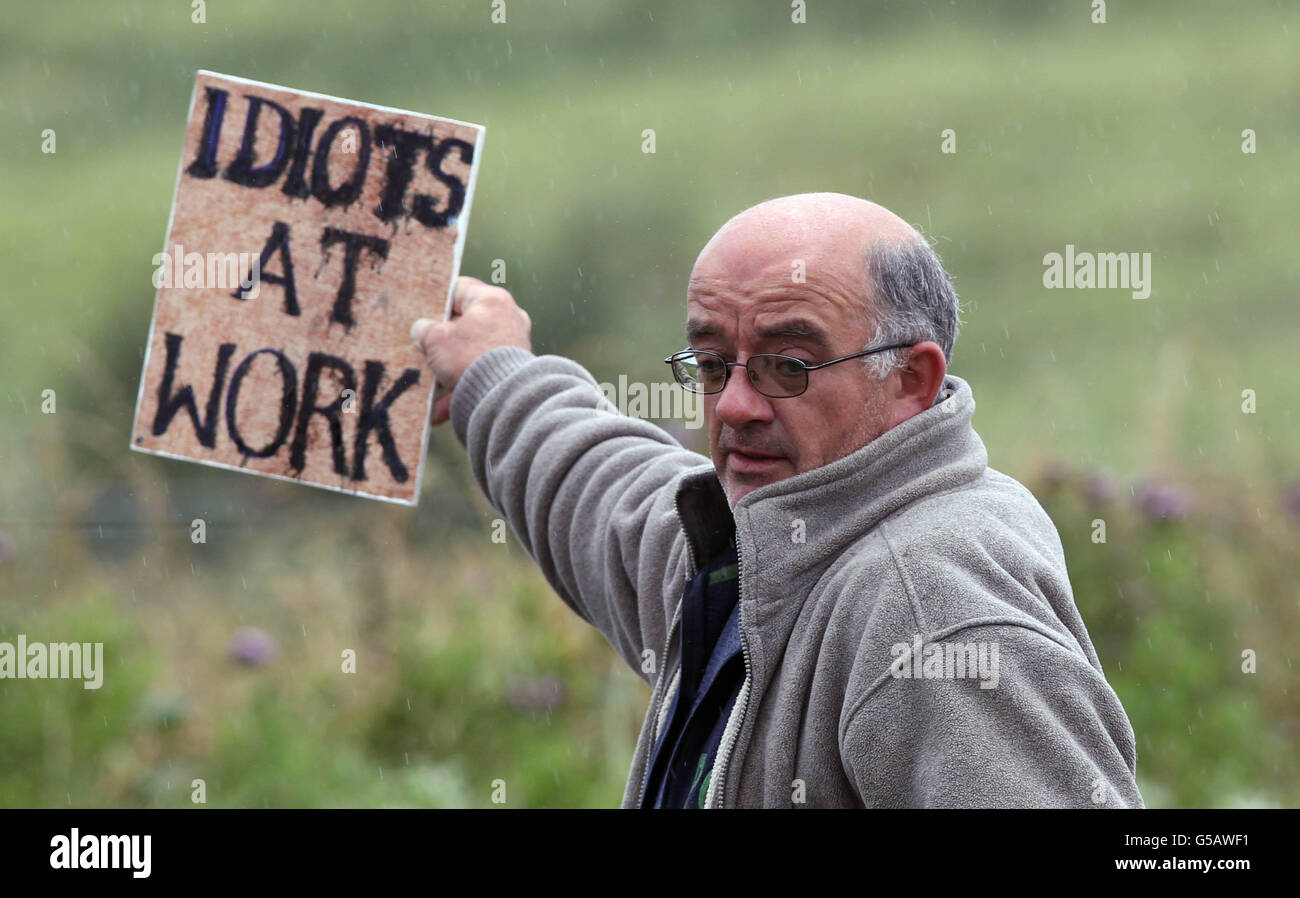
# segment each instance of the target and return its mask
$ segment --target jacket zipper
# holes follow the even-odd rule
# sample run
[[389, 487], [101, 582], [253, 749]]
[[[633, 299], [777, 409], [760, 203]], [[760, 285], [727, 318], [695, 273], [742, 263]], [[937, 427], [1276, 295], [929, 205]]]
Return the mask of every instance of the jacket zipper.
[[[668, 671], [668, 657], [672, 636], [680, 621], [682, 603], [679, 601], [665, 640], [663, 652], [659, 657], [661, 661], [659, 677], [652, 698], [653, 712], [651, 716], [656, 723], [652, 730], [646, 753], [645, 768], [643, 773], [639, 799], [637, 803], [638, 808], [644, 808], [649, 779], [652, 771], [657, 722], [662, 712], [663, 697], [659, 694], [662, 686], [666, 691]], [[688, 568], [685, 582], [689, 583], [690, 579], [698, 572], [698, 565], [693, 544], [686, 530], [680, 506], [680, 495], [675, 500], [675, 509], [685, 537], [688, 557]]]
[[[736, 704], [739, 716], [734, 708], [732, 716], [724, 730], [723, 739], [715, 766], [718, 774], [710, 779], [709, 793], [706, 797], [704, 808], [714, 807], [721, 809], [724, 805], [725, 783], [730, 760], [747, 713], [752, 682], [750, 657], [745, 636], [745, 620], [743, 602], [743, 554], [737, 550], [738, 578], [738, 600], [740, 604], [740, 636], [745, 676]], [[712, 799], [716, 795], [716, 806]]]
[[[738, 597], [740, 604], [740, 637], [745, 675], [737, 701], [724, 732], [723, 739], [715, 765], [718, 775], [711, 778], [704, 808], [713, 807], [711, 796], [717, 795], [717, 808], [723, 808], [723, 791], [728, 765], [747, 713], [752, 682], [750, 657], [745, 635], [745, 619], [743, 603], [743, 560], [737, 543]], [[667, 659], [672, 636], [680, 622], [681, 606], [680, 601], [666, 639], [662, 657], [664, 662], [652, 701], [661, 705], [664, 698], [659, 696], [659, 688], [667, 681]], [[686, 529], [678, 498], [675, 503], [677, 514], [686, 538], [688, 558], [687, 583], [699, 571], [694, 546]], [[647, 751], [638, 807], [644, 807], [649, 778], [652, 771], [654, 732]], [[656, 707], [653, 716], [656, 721], [662, 712], [662, 707]]]
[[651, 737], [648, 744], [640, 793], [640, 797], [637, 804], [639, 808], [644, 806], [645, 799], [654, 758], [654, 744], [656, 740], [658, 726], [657, 722], [662, 712], [663, 702], [659, 694], [660, 688], [664, 686], [666, 692], [667, 672], [667, 659], [672, 636], [676, 629], [680, 620], [681, 608], [680, 602], [665, 641], [663, 652], [660, 657], [662, 661], [659, 677], [652, 700], [654, 708], [651, 718], [655, 723], [651, 730]]

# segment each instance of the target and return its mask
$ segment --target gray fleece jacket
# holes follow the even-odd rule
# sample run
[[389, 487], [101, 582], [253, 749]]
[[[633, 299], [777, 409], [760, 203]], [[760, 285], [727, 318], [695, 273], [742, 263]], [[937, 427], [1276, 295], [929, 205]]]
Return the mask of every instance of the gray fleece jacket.
[[709, 458], [682, 448], [660, 427], [613, 412], [590, 373], [572, 360], [502, 346], [471, 364], [454, 391], [450, 417], [476, 480], [565, 603], [602, 633], [627, 664], [653, 688], [621, 804], [641, 806], [652, 748], [672, 700], [680, 665], [680, 606], [686, 581], [733, 537], [738, 545], [744, 684], [725, 729], [705, 807], [1140, 807], [1133, 728], [1105, 675], [1073, 600], [1058, 532], [1033, 495], [1015, 480], [988, 467], [986, 449], [970, 424], [975, 404], [968, 383], [950, 374], [934, 406], [831, 464], [752, 490], [730, 509]]

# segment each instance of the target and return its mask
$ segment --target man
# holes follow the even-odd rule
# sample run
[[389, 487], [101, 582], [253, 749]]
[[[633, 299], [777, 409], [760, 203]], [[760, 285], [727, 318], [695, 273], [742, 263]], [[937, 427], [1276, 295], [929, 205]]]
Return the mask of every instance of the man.
[[686, 450], [650, 423], [612, 414], [592, 375], [572, 360], [530, 353], [530, 320], [505, 291], [465, 277], [456, 286], [451, 322], [418, 321], [411, 331], [448, 393], [436, 401], [432, 424], [451, 420], [477, 480], [564, 601], [598, 630], [653, 689], [622, 804], [626, 807], [1008, 807], [1141, 807], [1132, 727], [1108, 683], [1073, 600], [1058, 533], [1026, 488], [988, 467], [985, 448], [970, 424], [975, 405], [967, 382], [946, 373], [958, 326], [958, 304], [947, 275], [922, 235], [881, 206], [841, 194], [817, 193], [772, 199], [731, 218], [700, 252], [688, 285], [687, 351], [670, 358], [678, 382], [703, 395], [712, 461]]

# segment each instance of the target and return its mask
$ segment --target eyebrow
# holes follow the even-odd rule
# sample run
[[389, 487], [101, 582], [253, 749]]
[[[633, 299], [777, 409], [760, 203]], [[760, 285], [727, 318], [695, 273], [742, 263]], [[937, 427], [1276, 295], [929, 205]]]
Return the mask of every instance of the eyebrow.
[[702, 339], [722, 337], [722, 329], [710, 323], [693, 320], [687, 321], [686, 332], [688, 343], [693, 343]]
[[[800, 338], [826, 349], [830, 349], [830, 339], [823, 329], [809, 320], [802, 318], [796, 318], [769, 325], [758, 330], [757, 334], [760, 339], [766, 339], [783, 336]], [[723, 330], [710, 322], [688, 321], [686, 331], [688, 342], [693, 343], [698, 340], [723, 337]]]
[[828, 335], [818, 326], [804, 318], [796, 318], [758, 329], [758, 336], [762, 339], [781, 336], [794, 337], [806, 340], [824, 348], [830, 348], [830, 341]]

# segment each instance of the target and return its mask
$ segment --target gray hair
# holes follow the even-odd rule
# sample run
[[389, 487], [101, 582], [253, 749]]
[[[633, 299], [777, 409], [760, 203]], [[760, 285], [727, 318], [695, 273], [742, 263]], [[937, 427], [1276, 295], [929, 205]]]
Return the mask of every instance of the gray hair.
[[[900, 243], [882, 239], [871, 245], [866, 254], [868, 281], [872, 294], [868, 315], [876, 326], [873, 338], [866, 348], [897, 343], [933, 341], [943, 349], [946, 360], [950, 361], [960, 324], [960, 305], [950, 278], [937, 254], [927, 241], [918, 234], [916, 239]], [[901, 367], [906, 349], [899, 349], [864, 357], [863, 361], [868, 374], [882, 381], [893, 369]]]

